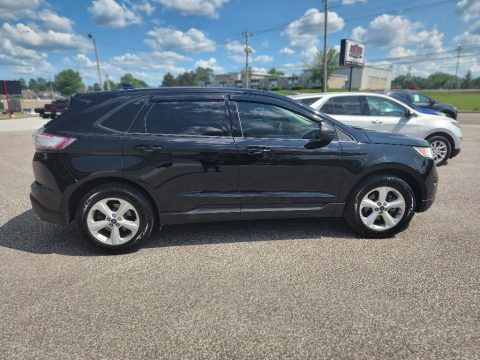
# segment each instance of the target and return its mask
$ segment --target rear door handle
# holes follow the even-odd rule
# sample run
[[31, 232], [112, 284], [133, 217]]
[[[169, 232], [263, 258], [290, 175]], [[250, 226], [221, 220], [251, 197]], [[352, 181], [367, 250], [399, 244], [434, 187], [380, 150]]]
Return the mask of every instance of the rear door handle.
[[268, 147], [258, 146], [248, 146], [246, 150], [248, 154], [257, 155], [262, 155], [271, 151], [272, 150]]

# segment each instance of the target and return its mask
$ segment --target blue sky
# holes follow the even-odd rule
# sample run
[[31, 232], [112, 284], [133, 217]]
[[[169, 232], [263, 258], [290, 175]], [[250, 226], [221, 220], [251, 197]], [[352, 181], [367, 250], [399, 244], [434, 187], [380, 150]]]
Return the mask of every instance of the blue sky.
[[[212, 67], [216, 73], [240, 70], [244, 64], [242, 32], [247, 28], [252, 34], [252, 67], [262, 70], [275, 66], [289, 74], [300, 73], [311, 60], [314, 53], [323, 47], [323, 13], [321, 0], [81, 0], [0, 0], [0, 78], [8, 79], [38, 77], [53, 78], [54, 74], [65, 68], [72, 68], [80, 72], [86, 84], [91, 84], [97, 80], [93, 49], [87, 33], [91, 32], [97, 40], [104, 76], [107, 71], [113, 81], [118, 81], [122, 74], [129, 72], [155, 86], [159, 85], [166, 71], [175, 74], [202, 66]], [[404, 73], [410, 69], [413, 74], [425, 76], [436, 71], [455, 72], [457, 46], [462, 46], [459, 75], [463, 75], [468, 69], [480, 76], [480, 0], [330, 0], [329, 25], [329, 47], [338, 46], [343, 37], [365, 42], [367, 63], [383, 66], [392, 66], [396, 74]]]

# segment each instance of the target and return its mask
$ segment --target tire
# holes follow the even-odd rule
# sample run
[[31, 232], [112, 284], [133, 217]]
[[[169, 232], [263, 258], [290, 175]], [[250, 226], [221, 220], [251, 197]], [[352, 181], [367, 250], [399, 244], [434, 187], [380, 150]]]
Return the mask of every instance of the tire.
[[140, 192], [134, 188], [121, 184], [109, 183], [97, 187], [88, 192], [81, 200], [76, 215], [76, 219], [78, 227], [87, 240], [96, 247], [111, 253], [120, 253], [132, 250], [149, 237], [153, 229], [155, 216], [152, 205], [148, 199]]
[[[373, 238], [386, 238], [391, 237], [407, 228], [415, 212], [415, 206], [416, 206], [414, 193], [409, 185], [403, 180], [397, 177], [383, 175], [385, 176], [374, 176], [366, 179], [357, 185], [352, 191], [346, 204], [344, 215], [346, 221], [353, 231], [362, 236]], [[379, 204], [379, 199], [385, 194], [384, 201]], [[403, 199], [403, 209], [400, 204]], [[366, 225], [373, 220], [370, 226]], [[387, 206], [383, 205], [387, 202]]]
[[452, 147], [450, 141], [445, 137], [441, 135], [435, 135], [426, 139], [431, 147], [434, 158], [435, 164], [439, 166], [445, 165], [448, 161], [451, 155], [452, 151]]

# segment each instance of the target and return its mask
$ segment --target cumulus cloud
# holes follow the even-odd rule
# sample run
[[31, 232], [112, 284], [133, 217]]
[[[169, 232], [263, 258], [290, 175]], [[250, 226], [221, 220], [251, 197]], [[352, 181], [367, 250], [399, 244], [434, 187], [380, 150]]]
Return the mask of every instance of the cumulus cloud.
[[365, 3], [368, 1], [366, 0], [342, 0], [342, 4], [345, 5], [351, 5], [357, 3]]
[[416, 54], [417, 53], [413, 50], [402, 47], [397, 47], [392, 49], [391, 49], [389, 53], [389, 56], [394, 57], [402, 57], [415, 56]]
[[91, 5], [88, 10], [92, 16], [93, 20], [98, 26], [120, 28], [133, 24], [138, 24], [142, 21], [140, 16], [130, 9], [124, 4], [120, 4], [113, 0], [93, 0]]
[[[236, 40], [227, 43], [225, 47], [227, 51], [227, 54], [228, 58], [234, 61], [239, 62], [245, 62], [245, 45]], [[255, 53], [255, 49], [254, 48], [250, 46], [251, 51], [251, 55]]]
[[183, 15], [194, 15], [205, 16], [213, 18], [218, 18], [219, 15], [218, 10], [229, 0], [159, 0], [157, 1], [166, 7], [166, 8], [180, 12]]
[[[318, 40], [319, 36], [323, 34], [324, 22], [324, 14], [317, 9], [313, 8], [306, 11], [303, 16], [289, 24], [281, 34], [285, 36], [290, 40], [290, 45], [293, 47], [301, 47], [314, 46]], [[329, 32], [337, 32], [343, 29], [345, 25], [344, 20], [334, 11], [328, 13], [328, 28]]]
[[61, 32], [73, 32], [73, 26], [74, 22], [70, 19], [66, 17], [61, 16], [50, 10], [45, 9], [39, 12], [39, 19], [43, 19], [43, 28]]
[[35, 17], [37, 10], [43, 2], [40, 0], [0, 0], [0, 19], [4, 19], [17, 20], [24, 17]]
[[279, 52], [279, 53], [288, 55], [292, 55], [295, 54], [295, 51], [289, 48], [289, 47], [286, 47], [282, 48]]
[[480, 17], [480, 1], [476, 0], [460, 0], [457, 4], [457, 11], [460, 15], [464, 21], [469, 21], [473, 19], [479, 19]]
[[26, 25], [18, 22], [15, 26], [8, 23], [4, 23], [0, 29], [0, 39], [8, 39], [14, 43], [23, 47], [32, 49], [53, 51], [58, 50], [84, 50], [89, 47], [89, 45], [85, 38], [73, 33], [69, 33], [52, 30], [45, 30], [35, 25]]
[[15, 44], [9, 39], [0, 40], [0, 62], [14, 66], [13, 73], [24, 74], [47, 71], [51, 68], [51, 64], [48, 62], [46, 53], [41, 53], [34, 50], [25, 48]]
[[432, 49], [435, 51], [441, 51], [443, 47], [443, 34], [436, 29], [426, 30], [421, 22], [411, 22], [407, 17], [384, 14], [377, 17], [369, 23], [367, 28], [359, 26], [352, 30], [352, 38], [357, 41], [363, 42], [372, 47], [395, 47], [407, 45], [415, 45], [420, 48], [425, 49]]
[[159, 28], [157, 27], [147, 33], [149, 38], [145, 40], [146, 44], [155, 49], [167, 50], [171, 48], [191, 52], [206, 52], [215, 50], [215, 42], [207, 37], [204, 32], [195, 28], [192, 28], [185, 32], [170, 28]]
[[200, 60], [195, 63], [195, 68], [199, 67], [208, 68], [212, 69], [215, 73], [223, 73], [226, 71], [225, 70], [222, 66], [218, 64], [216, 59], [212, 57], [213, 58], [211, 58], [207, 60]]
[[260, 55], [255, 57], [254, 57], [253, 61], [256, 62], [265, 63], [273, 61], [273, 57], [272, 57], [268, 55]]

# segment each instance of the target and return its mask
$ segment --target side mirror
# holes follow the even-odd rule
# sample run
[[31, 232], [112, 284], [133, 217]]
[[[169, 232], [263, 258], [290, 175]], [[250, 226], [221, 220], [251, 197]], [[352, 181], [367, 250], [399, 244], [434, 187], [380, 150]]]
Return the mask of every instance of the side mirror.
[[410, 109], [406, 109], [405, 113], [405, 117], [408, 119], [412, 118], [414, 115], [414, 114]]
[[310, 149], [314, 149], [322, 147], [327, 145], [336, 138], [336, 133], [333, 127], [324, 123], [319, 125], [320, 128], [318, 132], [318, 137], [310, 140], [310, 141], [305, 144], [305, 148]]

